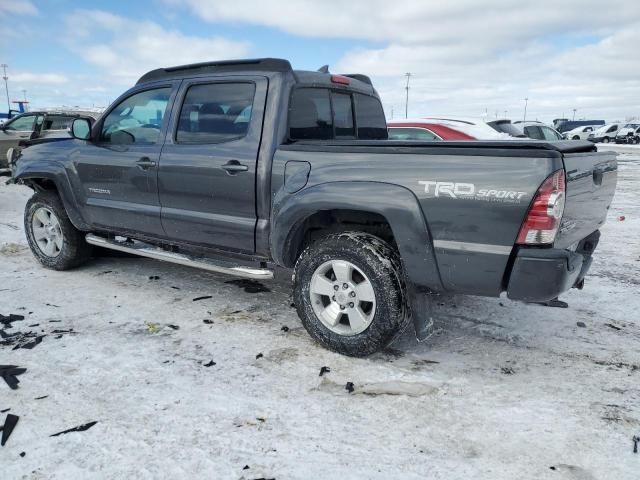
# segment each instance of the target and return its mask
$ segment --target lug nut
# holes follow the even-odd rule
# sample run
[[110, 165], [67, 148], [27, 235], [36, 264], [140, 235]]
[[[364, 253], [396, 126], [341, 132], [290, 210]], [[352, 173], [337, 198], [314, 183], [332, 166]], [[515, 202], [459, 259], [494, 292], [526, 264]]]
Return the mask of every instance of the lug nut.
[[350, 294], [351, 297], [355, 297], [356, 295], [356, 294], [353, 290]]
[[340, 305], [340, 310], [344, 310], [345, 308], [345, 306], [344, 305]]
[[339, 287], [338, 285], [334, 285], [333, 289], [336, 291], [340, 288]]
[[348, 284], [347, 283], [343, 283], [343, 289], [347, 289], [348, 288]]
[[349, 302], [349, 307], [352, 308], [354, 308], [354, 304], [352, 301], [350, 304]]
[[336, 300], [335, 296], [332, 296], [332, 301], [336, 301]]

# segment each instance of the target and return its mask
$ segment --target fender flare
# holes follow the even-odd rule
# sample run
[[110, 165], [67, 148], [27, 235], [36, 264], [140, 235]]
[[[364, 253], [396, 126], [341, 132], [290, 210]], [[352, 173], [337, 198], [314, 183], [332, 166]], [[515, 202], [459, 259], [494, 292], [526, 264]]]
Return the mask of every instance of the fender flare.
[[417, 199], [413, 193], [405, 187], [384, 183], [363, 181], [365, 182], [332, 182], [319, 184], [302, 190], [295, 194], [288, 194], [281, 190], [274, 198], [271, 222], [271, 237], [270, 248], [272, 257], [279, 265], [288, 265], [287, 253], [296, 231], [306, 219], [319, 211], [341, 209], [375, 213], [384, 217], [391, 227], [407, 275], [412, 284], [437, 292], [443, 289], [427, 222]]
[[67, 176], [63, 174], [58, 174], [48, 171], [30, 171], [16, 172], [14, 179], [15, 183], [24, 184], [37, 191], [34, 186], [30, 185], [31, 181], [43, 179], [49, 180], [54, 184], [62, 202], [69, 219], [76, 229], [86, 231], [90, 230], [90, 227], [81, 214], [77, 206], [75, 197]]

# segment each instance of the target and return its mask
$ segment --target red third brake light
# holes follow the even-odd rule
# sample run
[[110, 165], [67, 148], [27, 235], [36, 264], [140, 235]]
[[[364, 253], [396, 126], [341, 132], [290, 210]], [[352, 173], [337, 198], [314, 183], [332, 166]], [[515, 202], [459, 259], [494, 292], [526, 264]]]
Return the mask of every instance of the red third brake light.
[[550, 244], [554, 241], [561, 222], [565, 204], [565, 177], [564, 170], [558, 170], [548, 177], [539, 188], [531, 205], [526, 218], [519, 232], [516, 243], [527, 245], [535, 245]]
[[331, 82], [340, 84], [349, 85], [350, 83], [350, 78], [344, 76], [338, 75], [331, 75]]

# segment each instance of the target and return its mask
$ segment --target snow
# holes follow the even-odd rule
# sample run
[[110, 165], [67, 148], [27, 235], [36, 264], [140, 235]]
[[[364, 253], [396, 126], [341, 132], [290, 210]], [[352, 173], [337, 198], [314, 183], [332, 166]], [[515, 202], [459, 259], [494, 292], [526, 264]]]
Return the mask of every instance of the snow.
[[[0, 344], [0, 363], [27, 367], [17, 391], [0, 382], [0, 407], [21, 417], [7, 444], [0, 448], [1, 479], [169, 478], [386, 479], [637, 479], [640, 455], [632, 453], [632, 437], [640, 434], [640, 298], [638, 291], [640, 268], [640, 154], [620, 154], [619, 187], [584, 289], [564, 294], [569, 310], [516, 303], [503, 298], [441, 297], [435, 306], [436, 334], [419, 345], [409, 331], [387, 351], [366, 359], [347, 358], [322, 349], [309, 338], [291, 306], [288, 271], [266, 284], [271, 292], [247, 293], [228, 277], [146, 259], [104, 256], [75, 271], [55, 272], [41, 268], [31, 256], [22, 231], [22, 209], [31, 192], [24, 187], [0, 185], [0, 313], [26, 315], [9, 332], [30, 330], [48, 334], [36, 348], [14, 350]], [[51, 434], [97, 420], [91, 429], [50, 438]], [[53, 330], [74, 330], [56, 338]], [[353, 394], [344, 389], [347, 382], [355, 384]], [[332, 370], [319, 377], [322, 365]], [[213, 298], [192, 301], [207, 294]]]

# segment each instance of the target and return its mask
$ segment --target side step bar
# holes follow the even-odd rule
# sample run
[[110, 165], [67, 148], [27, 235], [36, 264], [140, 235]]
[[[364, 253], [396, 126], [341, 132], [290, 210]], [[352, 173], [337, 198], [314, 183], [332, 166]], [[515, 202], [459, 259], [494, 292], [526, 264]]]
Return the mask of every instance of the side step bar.
[[224, 266], [217, 263], [210, 259], [198, 257], [193, 257], [183, 254], [170, 252], [152, 245], [137, 241], [131, 242], [121, 242], [109, 239], [92, 234], [87, 234], [86, 239], [87, 243], [104, 248], [120, 251], [136, 255], [214, 272], [227, 274], [250, 279], [265, 280], [272, 279], [274, 275], [273, 270], [238, 266]]

